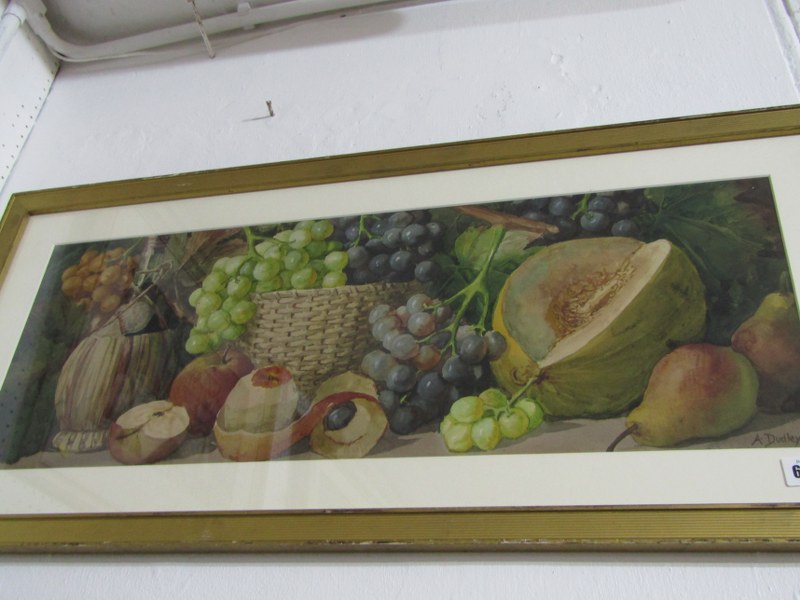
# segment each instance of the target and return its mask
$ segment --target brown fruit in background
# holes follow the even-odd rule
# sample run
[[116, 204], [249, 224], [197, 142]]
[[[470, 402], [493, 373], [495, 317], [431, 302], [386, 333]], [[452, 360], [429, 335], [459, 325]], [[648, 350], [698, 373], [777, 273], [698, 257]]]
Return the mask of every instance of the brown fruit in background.
[[91, 260], [98, 256], [99, 251], [95, 249], [88, 249], [81, 257], [79, 263], [81, 265], [88, 265]]
[[64, 279], [62, 285], [62, 290], [64, 294], [70, 297], [82, 293], [83, 280], [79, 277], [74, 275]]
[[122, 271], [120, 266], [115, 264], [107, 267], [100, 273], [98, 282], [102, 285], [107, 285], [112, 284], [119, 279]]

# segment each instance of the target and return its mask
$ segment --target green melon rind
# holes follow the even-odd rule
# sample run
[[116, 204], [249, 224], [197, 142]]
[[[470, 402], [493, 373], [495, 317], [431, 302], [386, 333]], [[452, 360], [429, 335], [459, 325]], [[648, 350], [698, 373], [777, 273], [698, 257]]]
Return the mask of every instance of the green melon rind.
[[[529, 379], [538, 375], [536, 383], [530, 388], [548, 416], [560, 418], [592, 417], [596, 418], [614, 415], [625, 410], [641, 397], [653, 368], [659, 359], [677, 346], [703, 339], [706, 322], [706, 308], [704, 287], [695, 267], [682, 251], [673, 245], [659, 269], [641, 291], [608, 327], [575, 353], [541, 370], [512, 336], [506, 335], [509, 347], [503, 357], [491, 365], [500, 386], [513, 393]], [[503, 305], [508, 285], [507, 281], [498, 299], [494, 317], [494, 327], [504, 333]], [[545, 258], [539, 253], [528, 261]], [[519, 269], [526, 269], [525, 262]]]

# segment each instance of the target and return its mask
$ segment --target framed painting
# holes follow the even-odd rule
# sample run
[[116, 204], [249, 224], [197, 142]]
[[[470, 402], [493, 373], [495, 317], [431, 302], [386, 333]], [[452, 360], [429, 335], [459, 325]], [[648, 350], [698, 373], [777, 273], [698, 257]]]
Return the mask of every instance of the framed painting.
[[800, 258], [800, 107], [770, 109], [466, 142], [21, 193], [11, 197], [0, 228], [0, 324], [5, 337], [0, 351], [0, 549], [16, 552], [500, 549], [797, 550], [800, 539], [800, 331], [792, 274]]

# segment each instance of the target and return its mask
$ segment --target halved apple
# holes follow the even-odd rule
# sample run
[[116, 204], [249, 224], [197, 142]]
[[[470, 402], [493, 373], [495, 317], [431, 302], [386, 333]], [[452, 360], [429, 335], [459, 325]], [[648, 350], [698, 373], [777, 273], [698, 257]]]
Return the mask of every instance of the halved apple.
[[123, 464], [144, 464], [153, 463], [165, 458], [174, 452], [186, 438], [190, 422], [187, 410], [166, 400], [157, 400], [135, 406], [121, 415], [110, 427], [108, 446], [112, 457]]
[[[388, 426], [388, 420], [383, 409], [376, 400], [377, 390], [373, 381], [368, 378], [351, 372], [347, 372], [329, 379], [320, 386], [315, 397], [315, 402], [319, 402], [343, 392], [355, 392], [354, 396], [346, 403], [331, 405], [325, 412], [325, 417], [316, 424], [310, 434], [310, 447], [312, 451], [327, 458], [360, 458], [368, 454], [384, 434]], [[331, 417], [334, 411], [340, 411], [345, 409], [347, 416], [343, 425], [333, 429]]]
[[[344, 426], [338, 429], [329, 429], [327, 419], [322, 419], [313, 429], [310, 436], [310, 446], [312, 451], [327, 458], [362, 458], [374, 447], [386, 431], [388, 424], [388, 420], [381, 406], [373, 399], [368, 399], [361, 397], [354, 397], [350, 401], [355, 407], [355, 411], [352, 417]], [[329, 411], [336, 409], [332, 407]]]

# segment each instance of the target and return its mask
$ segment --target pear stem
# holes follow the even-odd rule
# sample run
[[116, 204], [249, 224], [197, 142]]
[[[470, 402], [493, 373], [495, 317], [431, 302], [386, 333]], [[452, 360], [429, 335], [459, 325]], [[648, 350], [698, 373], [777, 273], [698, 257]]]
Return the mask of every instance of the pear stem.
[[618, 444], [624, 439], [638, 430], [638, 425], [639, 424], [635, 423], [629, 427], [616, 437], [608, 447], [606, 451], [609, 452], [613, 452]]

